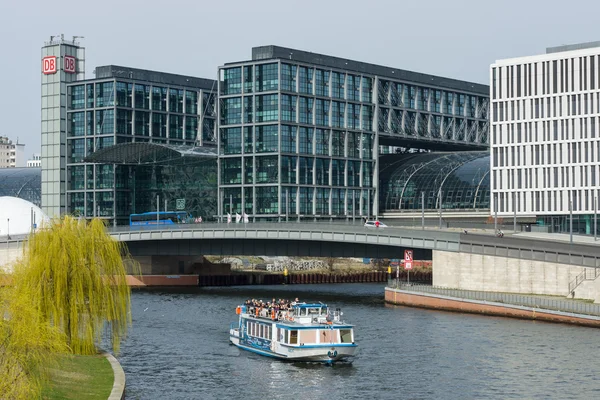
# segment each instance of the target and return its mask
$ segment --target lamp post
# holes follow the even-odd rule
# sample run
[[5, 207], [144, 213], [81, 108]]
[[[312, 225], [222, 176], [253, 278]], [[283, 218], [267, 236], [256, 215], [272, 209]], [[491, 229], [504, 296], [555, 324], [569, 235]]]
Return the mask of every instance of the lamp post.
[[425, 221], [425, 217], [424, 210], [425, 210], [424, 205], [424, 191], [422, 191], [421, 194], [421, 205], [422, 203], [421, 218], [422, 230], [424, 230]]
[[11, 239], [10, 234], [10, 218], [7, 218], [7, 241]]
[[573, 203], [571, 199], [569, 203], [570, 217], [570, 229], [570, 242], [572, 245], [573, 241]]

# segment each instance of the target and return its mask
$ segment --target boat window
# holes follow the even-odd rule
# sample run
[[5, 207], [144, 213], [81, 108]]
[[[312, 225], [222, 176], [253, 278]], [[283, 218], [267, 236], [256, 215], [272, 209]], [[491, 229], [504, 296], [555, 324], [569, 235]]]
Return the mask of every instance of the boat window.
[[292, 330], [290, 331], [289, 344], [298, 344], [298, 331], [296, 330]]
[[315, 308], [312, 308], [308, 309], [308, 314], [311, 315], [316, 315], [314, 314], [318, 315], [319, 314], [319, 310]]
[[327, 315], [328, 311], [327, 313], [327, 308], [325, 307], [326, 308], [321, 308], [321, 315]]
[[259, 335], [257, 336], [261, 337], [264, 337], [264, 327], [263, 325], [259, 325]]
[[312, 344], [317, 342], [317, 336], [318, 338], [317, 330], [311, 329], [307, 330], [303, 330], [299, 331], [299, 341], [301, 345], [306, 344]]
[[289, 332], [288, 330], [284, 330], [284, 340], [283, 342], [285, 343], [289, 343]]
[[350, 329], [340, 329], [341, 344], [342, 343], [352, 343], [352, 330]]

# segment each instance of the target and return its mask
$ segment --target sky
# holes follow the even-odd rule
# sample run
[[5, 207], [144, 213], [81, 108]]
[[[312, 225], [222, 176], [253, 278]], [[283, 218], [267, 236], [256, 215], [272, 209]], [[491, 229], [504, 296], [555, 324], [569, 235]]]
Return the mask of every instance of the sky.
[[255, 0], [251, 1], [231, 0], [126, 0], [79, 1], [3, 0], [0, 4], [0, 34], [3, 39], [4, 54], [0, 57], [0, 134], [25, 144], [26, 156], [40, 152], [41, 98], [41, 48], [51, 35], [65, 34], [66, 40], [75, 35], [84, 37], [80, 41], [86, 48], [86, 78], [91, 78], [95, 66], [114, 64], [213, 79], [217, 79], [217, 67], [225, 63], [251, 59], [251, 47], [272, 44], [398, 68], [475, 82], [489, 85], [489, 66], [496, 60], [544, 53], [547, 47], [600, 40], [597, 18], [600, 13], [600, 2], [592, 0], [504, 0], [500, 1], [472, 0], [344, 0]]

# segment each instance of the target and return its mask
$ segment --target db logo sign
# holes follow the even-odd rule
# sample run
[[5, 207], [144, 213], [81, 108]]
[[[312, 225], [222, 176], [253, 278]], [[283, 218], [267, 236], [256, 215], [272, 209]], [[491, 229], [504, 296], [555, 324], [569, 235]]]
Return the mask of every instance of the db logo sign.
[[43, 67], [42, 72], [43, 70], [43, 74], [53, 74], [57, 72], [57, 57], [55, 56], [46, 56], [48, 57], [44, 57], [42, 61]]
[[76, 58], [72, 56], [64, 56], [63, 61], [64, 65], [63, 66], [64, 71], [67, 73], [76, 73]]

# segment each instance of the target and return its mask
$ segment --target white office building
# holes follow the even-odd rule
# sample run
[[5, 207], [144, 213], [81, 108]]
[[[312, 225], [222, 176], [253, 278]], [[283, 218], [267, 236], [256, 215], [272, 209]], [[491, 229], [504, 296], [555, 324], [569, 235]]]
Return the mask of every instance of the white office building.
[[38, 153], [34, 153], [31, 158], [27, 160], [27, 167], [30, 168], [37, 168], [41, 167], [41, 155]]
[[549, 232], [569, 232], [571, 207], [573, 215], [573, 229], [575, 233], [594, 234], [594, 217], [600, 191], [600, 120], [600, 42], [547, 48], [546, 54], [501, 60], [490, 66], [490, 99], [492, 103], [490, 143], [491, 159], [491, 211], [500, 217], [519, 216], [536, 216], [538, 225], [547, 227]]
[[24, 151], [25, 145], [17, 142], [16, 143], [11, 140], [7, 137], [0, 137], [0, 168], [16, 168], [25, 167], [25, 160]]

